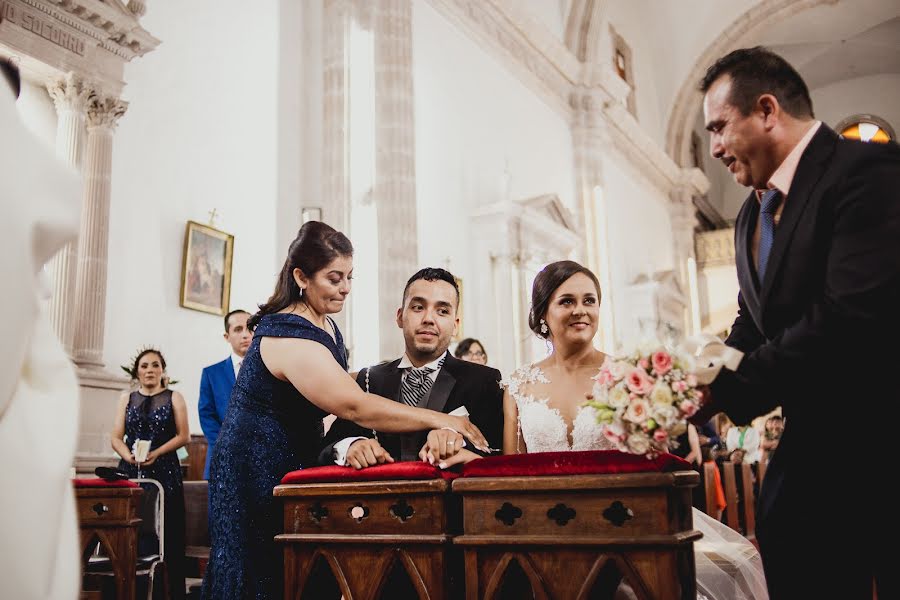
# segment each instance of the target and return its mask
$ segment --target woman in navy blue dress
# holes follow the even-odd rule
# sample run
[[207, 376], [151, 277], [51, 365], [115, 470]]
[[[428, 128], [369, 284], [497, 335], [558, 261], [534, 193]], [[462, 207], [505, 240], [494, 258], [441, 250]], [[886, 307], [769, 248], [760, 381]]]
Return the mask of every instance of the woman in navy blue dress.
[[[167, 388], [166, 362], [161, 352], [155, 349], [146, 349], [137, 354], [130, 373], [139, 386], [134, 392], [122, 394], [111, 434], [111, 446], [122, 457], [118, 467], [132, 478], [142, 477], [159, 481], [164, 491], [164, 534], [166, 574], [170, 589], [169, 595], [172, 600], [182, 599], [185, 595], [184, 557], [185, 551], [185, 506], [181, 465], [176, 453], [190, 438], [186, 405], [182, 394]], [[132, 451], [136, 440], [151, 441], [146, 460], [138, 464]]]
[[204, 599], [282, 598], [283, 556], [273, 537], [282, 531], [282, 513], [271, 492], [286, 473], [315, 464], [323, 432], [322, 418], [329, 413], [379, 431], [404, 432], [451, 427], [477, 445], [487, 448], [485, 437], [468, 419], [412, 407], [363, 392], [347, 373], [347, 354], [340, 331], [328, 315], [340, 312], [350, 291], [352, 275], [352, 245], [345, 235], [318, 221], [304, 224], [290, 248], [272, 296], [248, 322], [255, 335], [241, 367], [210, 465], [210, 556], [203, 587]]

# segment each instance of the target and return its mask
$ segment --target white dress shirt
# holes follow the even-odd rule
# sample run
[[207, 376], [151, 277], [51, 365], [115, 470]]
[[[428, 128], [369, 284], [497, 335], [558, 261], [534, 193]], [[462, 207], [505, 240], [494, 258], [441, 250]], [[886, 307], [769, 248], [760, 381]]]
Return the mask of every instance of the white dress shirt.
[[[346, 455], [352, 443], [358, 440], [367, 438], [359, 436], [345, 438], [334, 444], [333, 449], [335, 463], [339, 466], [347, 466]], [[432, 384], [435, 382], [439, 373], [441, 360], [445, 360], [449, 350], [435, 360], [417, 368], [431, 368], [435, 370], [427, 376], [432, 380]], [[401, 380], [401, 386], [407, 375], [410, 368], [416, 368], [405, 353], [397, 368], [404, 370]]]
[[232, 352], [231, 359], [235, 377], [236, 380], [243, 360], [243, 358]]

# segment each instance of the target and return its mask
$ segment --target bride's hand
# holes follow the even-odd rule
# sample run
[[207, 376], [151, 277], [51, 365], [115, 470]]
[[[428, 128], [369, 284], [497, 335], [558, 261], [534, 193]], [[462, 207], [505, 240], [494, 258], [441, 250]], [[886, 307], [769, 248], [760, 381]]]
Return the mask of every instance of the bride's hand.
[[433, 465], [438, 463], [453, 456], [461, 450], [465, 443], [464, 437], [454, 430], [446, 429], [430, 430], [425, 444], [418, 454], [420, 459]]
[[447, 427], [459, 433], [471, 442], [475, 447], [484, 452], [489, 452], [489, 445], [486, 439], [481, 432], [468, 418], [463, 416], [441, 415], [442, 419], [441, 427]]

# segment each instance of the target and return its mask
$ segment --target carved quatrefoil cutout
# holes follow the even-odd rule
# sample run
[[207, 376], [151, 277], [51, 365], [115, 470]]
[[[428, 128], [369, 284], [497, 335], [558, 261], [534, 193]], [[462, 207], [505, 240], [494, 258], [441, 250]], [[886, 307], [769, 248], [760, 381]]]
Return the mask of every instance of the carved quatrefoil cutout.
[[351, 507], [348, 511], [349, 516], [355, 520], [359, 523], [369, 516], [369, 508], [360, 503], [356, 503], [355, 505]]
[[547, 511], [548, 518], [555, 521], [559, 526], [563, 526], [576, 517], [576, 513], [575, 509], [567, 506], [566, 504], [559, 503]]
[[612, 523], [616, 526], [620, 527], [628, 520], [634, 518], [634, 512], [620, 501], [616, 500], [607, 508], [602, 513], [603, 517]]
[[323, 505], [320, 501], [316, 501], [308, 510], [311, 519], [316, 523], [320, 523], [322, 519], [329, 517], [329, 512], [328, 508]]
[[495, 512], [495, 517], [506, 525], [511, 527], [517, 519], [521, 517], [523, 513], [521, 509], [508, 502], [504, 502], [500, 509]]
[[404, 522], [411, 518], [416, 511], [407, 503], [405, 499], [400, 499], [397, 503], [391, 505], [389, 510], [391, 515], [403, 522]]

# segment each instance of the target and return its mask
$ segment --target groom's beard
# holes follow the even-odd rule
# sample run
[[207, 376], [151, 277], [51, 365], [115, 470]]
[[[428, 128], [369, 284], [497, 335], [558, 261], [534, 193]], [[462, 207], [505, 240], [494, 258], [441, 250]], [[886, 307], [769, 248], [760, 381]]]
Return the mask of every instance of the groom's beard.
[[419, 362], [427, 363], [436, 360], [446, 352], [450, 344], [442, 344], [440, 340], [434, 343], [428, 344], [423, 344], [414, 342], [406, 347], [406, 351], [409, 356]]

